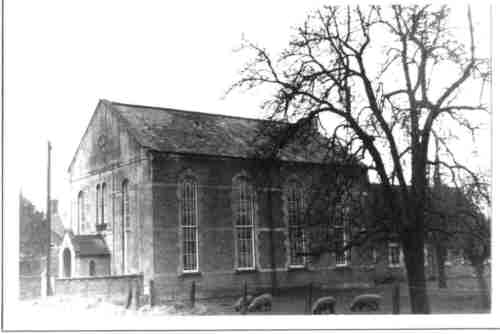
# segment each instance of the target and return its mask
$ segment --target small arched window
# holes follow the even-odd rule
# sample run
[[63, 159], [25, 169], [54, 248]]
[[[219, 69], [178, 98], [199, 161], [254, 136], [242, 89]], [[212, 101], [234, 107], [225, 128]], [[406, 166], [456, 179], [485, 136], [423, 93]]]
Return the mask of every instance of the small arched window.
[[254, 195], [253, 188], [246, 178], [240, 177], [237, 181], [238, 203], [236, 221], [235, 223], [236, 233], [237, 269], [253, 269], [255, 265], [254, 254], [254, 215]]
[[181, 227], [182, 251], [182, 267], [184, 272], [194, 272], [198, 271], [198, 239], [197, 194], [197, 184], [195, 178], [185, 178], [180, 185], [181, 189], [180, 190]]
[[67, 248], [65, 248], [63, 252], [63, 277], [67, 278], [71, 277], [71, 270], [72, 265], [71, 262], [71, 253], [69, 249]]
[[78, 193], [77, 202], [77, 224], [80, 233], [84, 233], [86, 232], [85, 219], [85, 209], [84, 211], [85, 205], [84, 193], [85, 192], [81, 191]]
[[95, 262], [94, 260], [90, 260], [89, 263], [89, 276], [95, 276], [96, 273]]
[[305, 233], [302, 219], [304, 203], [303, 192], [302, 187], [298, 181], [291, 181], [288, 185], [286, 193], [287, 195], [286, 201], [288, 217], [288, 227], [290, 246], [290, 266], [297, 266], [301, 267], [305, 265]]

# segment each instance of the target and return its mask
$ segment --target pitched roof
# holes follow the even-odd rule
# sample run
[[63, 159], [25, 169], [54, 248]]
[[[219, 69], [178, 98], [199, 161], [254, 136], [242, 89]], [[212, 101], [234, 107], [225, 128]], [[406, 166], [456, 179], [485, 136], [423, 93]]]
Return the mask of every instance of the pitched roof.
[[103, 256], [101, 255], [109, 256], [110, 254], [109, 250], [105, 242], [104, 238], [100, 235], [74, 235], [71, 237], [74, 249], [77, 256]]
[[[255, 157], [256, 138], [264, 124], [286, 124], [277, 122], [216, 114], [212, 114], [164, 108], [134, 105], [106, 101], [108, 106], [125, 124], [137, 141], [143, 146], [162, 152], [172, 152], [246, 158]], [[280, 160], [302, 162], [323, 162], [324, 156], [320, 150], [300, 149], [300, 145], [282, 150], [278, 156]]]

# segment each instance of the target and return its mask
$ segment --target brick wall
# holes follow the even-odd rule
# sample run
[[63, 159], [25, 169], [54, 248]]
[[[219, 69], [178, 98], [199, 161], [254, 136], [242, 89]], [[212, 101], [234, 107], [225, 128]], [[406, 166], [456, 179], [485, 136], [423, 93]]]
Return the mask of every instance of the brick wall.
[[[55, 295], [74, 295], [84, 297], [101, 297], [112, 302], [124, 302], [128, 294], [129, 288], [131, 285], [135, 285], [139, 287], [143, 286], [143, 275], [122, 275], [120, 276], [108, 276], [94, 277], [72, 278], [59, 278], [55, 280]], [[139, 290], [142, 295], [142, 289], [139, 289]]]
[[41, 275], [20, 275], [19, 281], [20, 285], [19, 293], [20, 293], [19, 299], [28, 299], [37, 298], [41, 296], [42, 288], [41, 286], [42, 282]]
[[[196, 298], [198, 299], [241, 295], [244, 283], [246, 280], [249, 293], [253, 293], [256, 291], [270, 291], [271, 285], [271, 273], [267, 271], [241, 272], [239, 273], [232, 271], [222, 271], [218, 272], [208, 272], [197, 275], [155, 274], [155, 286], [157, 290], [157, 298], [161, 301], [167, 301], [175, 299], [179, 300], [188, 299], [191, 286], [193, 281], [196, 283]], [[345, 267], [336, 269], [312, 270], [303, 269], [293, 270], [283, 270], [276, 273], [279, 288], [302, 287], [312, 282], [316, 285], [341, 288], [366, 286], [370, 286], [374, 283], [369, 280], [369, 276], [364, 273], [364, 271], [357, 267]]]
[[[334, 260], [330, 254], [326, 254], [316, 263], [310, 263], [306, 269], [289, 269], [288, 231], [285, 218], [283, 188], [289, 178], [293, 176], [305, 183], [314, 183], [319, 166], [286, 165], [270, 172], [272, 180], [271, 187], [266, 179], [268, 176], [259, 162], [247, 160], [156, 154], [153, 160], [154, 271], [155, 284], [160, 299], [187, 298], [193, 279], [197, 286], [197, 295], [202, 298], [220, 294], [232, 294], [239, 293], [245, 280], [252, 288], [265, 288], [271, 285], [271, 266], [270, 255], [273, 251], [279, 287], [301, 286], [311, 281], [332, 286], [344, 286], [348, 283], [353, 285], [365, 284], [369, 281], [365, 271], [359, 268], [360, 258], [354, 250], [351, 255], [351, 265], [346, 268], [335, 268]], [[234, 204], [238, 201], [234, 197], [234, 178], [243, 173], [248, 176], [256, 190], [255, 248], [256, 264], [255, 270], [250, 272], [237, 272], [236, 267], [234, 215]], [[183, 274], [181, 266], [181, 251], [179, 219], [179, 182], [186, 173], [196, 178], [197, 184], [199, 268], [199, 274]], [[272, 251], [270, 239], [272, 228], [274, 242]]]
[[108, 256], [101, 256], [97, 257], [78, 257], [75, 259], [76, 263], [75, 271], [77, 276], [88, 276], [90, 275], [89, 271], [90, 267], [90, 261], [94, 261], [95, 267], [95, 276], [106, 276], [110, 275], [110, 260]]

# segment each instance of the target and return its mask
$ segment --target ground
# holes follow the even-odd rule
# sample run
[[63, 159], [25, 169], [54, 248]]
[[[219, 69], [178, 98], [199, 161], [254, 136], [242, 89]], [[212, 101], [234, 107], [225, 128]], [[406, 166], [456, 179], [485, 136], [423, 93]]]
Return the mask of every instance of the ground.
[[[472, 278], [448, 279], [448, 289], [439, 289], [435, 281], [428, 282], [428, 293], [430, 298], [432, 313], [486, 313], [490, 311], [481, 307], [480, 297], [476, 280]], [[392, 284], [387, 284], [368, 289], [344, 289], [340, 290], [324, 289], [317, 287], [313, 288], [313, 302], [318, 298], [330, 295], [335, 297], [337, 301], [336, 310], [336, 314], [352, 314], [348, 307], [355, 296], [365, 293], [376, 293], [382, 295], [382, 302], [379, 311], [369, 313], [392, 314]], [[267, 314], [304, 314], [305, 312], [308, 290], [307, 286], [302, 288], [290, 289], [281, 293], [273, 298], [273, 304], [272, 311]], [[400, 308], [401, 314], [410, 313], [410, 305], [408, 293], [408, 288], [405, 283], [401, 283]], [[229, 299], [221, 300], [210, 304], [218, 306], [217, 310], [221, 313], [226, 314], [236, 314], [232, 308], [235, 299]]]
[[[21, 305], [26, 316], [30, 317], [35, 315], [47, 319], [53, 316], [58, 317], [74, 314], [90, 319], [93, 315], [108, 316], [149, 317], [176, 315], [237, 315], [232, 306], [237, 298], [228, 298], [197, 301], [193, 310], [184, 303], [179, 302], [156, 306], [152, 308], [145, 305], [136, 310], [132, 309], [127, 310], [124, 306], [105, 302], [97, 298], [83, 298], [54, 296], [52, 297], [33, 301], [23, 301]], [[429, 282], [428, 286], [432, 309], [432, 313], [484, 313], [490, 310], [481, 308], [476, 280], [472, 278], [449, 279], [447, 289], [441, 289], [437, 288], [436, 282]], [[352, 313], [349, 309], [349, 305], [354, 297], [363, 293], [378, 293], [383, 297], [380, 309], [374, 313], [387, 314], [392, 313], [392, 285], [387, 284], [368, 289], [350, 289], [336, 290], [313, 287], [313, 301], [322, 296], [332, 295], [337, 299], [336, 314], [347, 314]], [[308, 287], [287, 289], [273, 298], [272, 312], [265, 313], [278, 315], [291, 314], [305, 314]], [[401, 282], [401, 313], [410, 313], [407, 285]], [[251, 286], [248, 293], [252, 293]], [[254, 315], [258, 313], [250, 313]]]

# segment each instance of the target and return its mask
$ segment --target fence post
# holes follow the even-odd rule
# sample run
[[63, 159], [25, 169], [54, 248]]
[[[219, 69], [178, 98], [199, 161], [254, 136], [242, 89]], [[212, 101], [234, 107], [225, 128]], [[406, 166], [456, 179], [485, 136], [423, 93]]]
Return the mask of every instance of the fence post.
[[193, 280], [191, 285], [190, 296], [190, 304], [191, 308], [193, 308], [195, 304], [195, 281]]
[[400, 314], [400, 287], [399, 282], [395, 282], [393, 285], [392, 299], [393, 309], [393, 314]]
[[133, 293], [132, 292], [132, 285], [130, 281], [129, 282], [128, 287], [128, 291], [127, 296], [125, 308], [127, 309], [131, 306], [132, 302]]
[[312, 302], [313, 287], [313, 283], [311, 281], [307, 287], [307, 290], [305, 298], [305, 314], [307, 314], [311, 312]]
[[134, 280], [135, 294], [134, 293], [135, 305], [135, 309], [139, 309], [141, 306], [141, 295], [140, 288], [141, 290], [141, 285], [138, 280]]
[[243, 315], [247, 313], [247, 283], [248, 282], [244, 281], [243, 290], [243, 295], [242, 304], [243, 304], [241, 308], [241, 314], [243, 314]]
[[149, 287], [150, 303], [150, 307], [154, 307], [156, 303], [155, 289], [154, 286], [154, 280], [151, 279], [149, 282]]

